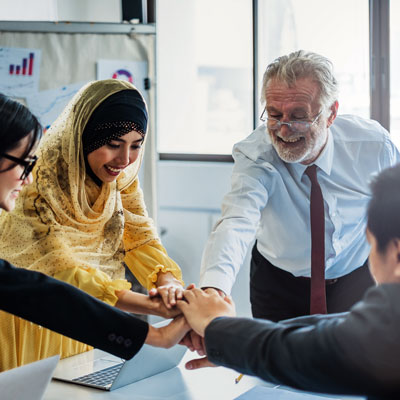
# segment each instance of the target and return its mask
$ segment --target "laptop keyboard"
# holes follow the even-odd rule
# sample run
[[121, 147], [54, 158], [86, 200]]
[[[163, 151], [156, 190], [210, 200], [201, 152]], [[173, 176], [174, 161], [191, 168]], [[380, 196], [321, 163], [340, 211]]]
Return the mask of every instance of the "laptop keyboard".
[[78, 378], [73, 379], [74, 382], [83, 383], [100, 386], [104, 387], [111, 384], [114, 380], [123, 365], [123, 363], [116, 365], [90, 374], [84, 375]]

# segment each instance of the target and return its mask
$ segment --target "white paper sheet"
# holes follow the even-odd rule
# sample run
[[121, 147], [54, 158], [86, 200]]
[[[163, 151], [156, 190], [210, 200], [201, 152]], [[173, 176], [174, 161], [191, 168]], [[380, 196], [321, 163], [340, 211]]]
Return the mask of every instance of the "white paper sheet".
[[86, 82], [77, 83], [68, 85], [55, 89], [43, 91], [26, 97], [26, 103], [31, 111], [39, 120], [46, 131], [60, 114], [68, 103], [77, 92]]

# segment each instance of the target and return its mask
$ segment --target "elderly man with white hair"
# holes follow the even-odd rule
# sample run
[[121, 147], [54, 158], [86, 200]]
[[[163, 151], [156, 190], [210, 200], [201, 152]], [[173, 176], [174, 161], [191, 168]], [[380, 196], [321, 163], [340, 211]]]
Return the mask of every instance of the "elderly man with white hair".
[[261, 99], [265, 105], [261, 117], [263, 124], [233, 148], [234, 165], [231, 190], [223, 200], [221, 217], [210, 236], [203, 255], [200, 284], [201, 288], [215, 288], [222, 294], [229, 294], [250, 244], [256, 239], [252, 252], [250, 282], [250, 297], [253, 316], [275, 321], [310, 314], [345, 312], [362, 297], [367, 288], [374, 284], [366, 264], [370, 248], [365, 238], [367, 204], [370, 198], [369, 181], [374, 174], [400, 161], [400, 155], [385, 129], [378, 122], [351, 115], [338, 116], [338, 86], [331, 61], [318, 54], [300, 50], [277, 59], [268, 66], [264, 74]]

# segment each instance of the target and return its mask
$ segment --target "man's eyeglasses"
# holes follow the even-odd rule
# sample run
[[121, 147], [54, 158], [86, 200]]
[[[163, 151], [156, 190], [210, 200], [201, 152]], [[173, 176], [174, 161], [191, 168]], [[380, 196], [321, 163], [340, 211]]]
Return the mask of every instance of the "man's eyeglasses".
[[322, 110], [316, 115], [312, 121], [295, 121], [283, 122], [278, 120], [278, 119], [267, 117], [266, 109], [264, 109], [260, 117], [260, 121], [266, 122], [268, 128], [274, 131], [279, 131], [283, 125], [287, 125], [290, 130], [295, 133], [306, 133], [316, 122], [321, 115], [322, 114]]
[[6, 154], [1, 154], [0, 157], [3, 157], [11, 161], [15, 162], [15, 163], [24, 167], [24, 169], [21, 175], [20, 180], [25, 180], [29, 175], [33, 169], [37, 161], [38, 157], [34, 156], [28, 160], [23, 159], [19, 158]]

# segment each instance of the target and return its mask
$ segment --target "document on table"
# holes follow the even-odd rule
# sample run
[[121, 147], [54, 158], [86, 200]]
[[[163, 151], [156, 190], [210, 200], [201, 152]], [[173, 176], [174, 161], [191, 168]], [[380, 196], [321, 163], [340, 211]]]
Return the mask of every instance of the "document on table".
[[321, 396], [312, 394], [295, 392], [290, 391], [278, 388], [273, 388], [262, 386], [255, 386], [255, 387], [244, 393], [234, 400], [266, 400], [270, 399], [277, 400], [331, 400], [337, 400], [337, 398]]

